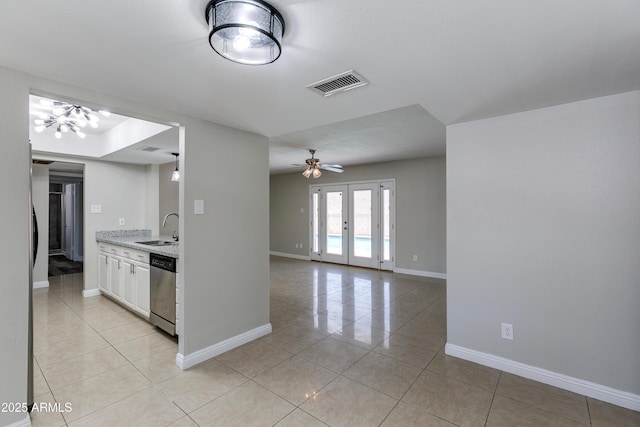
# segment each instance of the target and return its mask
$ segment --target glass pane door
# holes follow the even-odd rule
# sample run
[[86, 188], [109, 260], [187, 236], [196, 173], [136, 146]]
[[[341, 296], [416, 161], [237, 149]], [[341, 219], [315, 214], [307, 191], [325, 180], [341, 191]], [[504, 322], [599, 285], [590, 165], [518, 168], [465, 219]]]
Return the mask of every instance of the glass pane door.
[[311, 218], [310, 227], [311, 231], [310, 236], [310, 259], [320, 261], [322, 260], [321, 229], [323, 225], [322, 216], [322, 207], [321, 203], [322, 197], [322, 187], [311, 187], [311, 193], [310, 208]]
[[394, 270], [395, 235], [394, 214], [395, 207], [394, 194], [394, 180], [335, 185], [310, 185], [310, 259], [388, 270]]
[[347, 235], [348, 227], [347, 204], [348, 200], [346, 196], [347, 190], [347, 186], [330, 186], [324, 188], [324, 240], [325, 246], [323, 257], [324, 261], [343, 263], [347, 263], [348, 259], [348, 246]]
[[349, 193], [350, 197], [349, 204], [351, 221], [351, 225], [349, 235], [349, 245], [350, 249], [349, 264], [353, 265], [376, 268], [379, 268], [379, 257], [378, 201], [379, 193], [377, 183], [368, 183], [366, 184], [353, 184], [349, 185]]
[[353, 243], [354, 255], [360, 257], [371, 258], [372, 252], [372, 191], [368, 190], [353, 190], [353, 213], [354, 217], [353, 224], [353, 232], [354, 230]]
[[380, 231], [381, 241], [380, 268], [384, 270], [394, 270], [394, 255], [395, 250], [394, 246], [395, 236], [395, 220], [394, 216], [395, 208], [395, 193], [393, 181], [382, 181], [380, 187], [380, 215], [381, 233]]

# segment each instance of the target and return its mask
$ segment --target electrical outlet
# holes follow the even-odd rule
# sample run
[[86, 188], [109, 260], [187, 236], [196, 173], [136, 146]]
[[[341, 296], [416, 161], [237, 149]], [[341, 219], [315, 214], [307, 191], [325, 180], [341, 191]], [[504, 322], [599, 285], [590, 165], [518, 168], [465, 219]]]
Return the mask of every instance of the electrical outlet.
[[413, 261], [416, 262], [418, 261], [418, 257], [417, 255], [413, 255]]
[[119, 218], [119, 224], [120, 226], [124, 226], [125, 224], [125, 218]]
[[299, 243], [299, 248], [302, 249], [303, 248], [303, 244], [301, 243]]
[[501, 326], [501, 334], [502, 338], [510, 340], [514, 340], [513, 333], [513, 326], [512, 324], [502, 323]]

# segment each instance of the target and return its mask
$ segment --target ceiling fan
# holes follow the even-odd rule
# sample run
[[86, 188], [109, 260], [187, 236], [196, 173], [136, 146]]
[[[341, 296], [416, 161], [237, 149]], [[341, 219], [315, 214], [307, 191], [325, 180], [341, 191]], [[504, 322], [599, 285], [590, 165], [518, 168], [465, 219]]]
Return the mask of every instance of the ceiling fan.
[[322, 174], [321, 169], [333, 172], [340, 173], [344, 172], [341, 165], [335, 164], [321, 164], [319, 159], [315, 158], [316, 149], [309, 149], [310, 155], [311, 153], [311, 158], [305, 160], [305, 165], [294, 165], [297, 166], [305, 166], [306, 168], [302, 174], [306, 179], [311, 177], [315, 179], [319, 178]]

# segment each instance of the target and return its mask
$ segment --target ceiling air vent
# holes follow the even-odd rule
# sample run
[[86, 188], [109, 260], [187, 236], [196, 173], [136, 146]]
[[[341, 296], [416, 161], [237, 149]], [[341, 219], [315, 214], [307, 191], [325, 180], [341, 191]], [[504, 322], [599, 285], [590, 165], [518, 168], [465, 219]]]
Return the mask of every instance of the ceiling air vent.
[[147, 152], [154, 152], [160, 149], [159, 147], [148, 146], [144, 146], [144, 147], [139, 148], [136, 150]]
[[308, 85], [307, 87], [321, 94], [325, 97], [327, 97], [337, 93], [342, 92], [363, 86], [369, 83], [365, 78], [353, 70], [350, 70], [339, 74], [319, 81]]

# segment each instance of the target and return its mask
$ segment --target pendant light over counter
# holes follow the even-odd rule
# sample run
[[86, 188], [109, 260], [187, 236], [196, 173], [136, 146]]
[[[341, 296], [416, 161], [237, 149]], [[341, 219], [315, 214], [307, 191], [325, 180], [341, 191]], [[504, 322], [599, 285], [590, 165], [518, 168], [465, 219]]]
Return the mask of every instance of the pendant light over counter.
[[261, 0], [210, 0], [206, 8], [206, 19], [209, 26], [209, 42], [211, 46], [218, 54], [231, 61], [247, 65], [262, 65], [271, 63], [277, 60], [281, 53], [281, 41], [284, 34], [285, 24], [283, 17], [274, 7]]
[[180, 180], [180, 173], [178, 167], [178, 159], [179, 153], [172, 153], [176, 158], [176, 164], [175, 169], [172, 174], [171, 181], [172, 181], [176, 182]]

